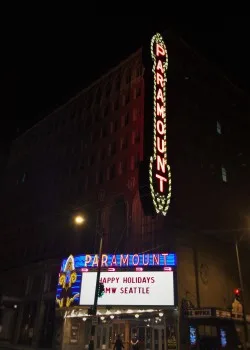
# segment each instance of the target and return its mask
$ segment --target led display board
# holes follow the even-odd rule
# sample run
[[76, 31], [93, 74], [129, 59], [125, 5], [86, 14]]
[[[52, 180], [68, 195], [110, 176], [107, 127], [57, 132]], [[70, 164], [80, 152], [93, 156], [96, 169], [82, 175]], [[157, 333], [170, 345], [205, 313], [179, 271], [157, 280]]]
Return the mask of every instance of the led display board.
[[[101, 272], [100, 280], [104, 285], [104, 295], [98, 299], [98, 305], [125, 306], [174, 306], [174, 280], [173, 271], [145, 271], [141, 272], [131, 271], [117, 271], [113, 272]], [[93, 305], [97, 272], [86, 272], [82, 274], [82, 278], [80, 298], [80, 305]]]

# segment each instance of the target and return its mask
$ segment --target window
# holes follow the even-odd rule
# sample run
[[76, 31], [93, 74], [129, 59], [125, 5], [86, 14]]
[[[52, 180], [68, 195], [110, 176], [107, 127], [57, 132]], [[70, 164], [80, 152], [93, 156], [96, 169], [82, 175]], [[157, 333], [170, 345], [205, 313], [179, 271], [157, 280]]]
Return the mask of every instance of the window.
[[101, 156], [100, 154], [101, 160], [103, 160], [105, 159], [106, 152], [104, 148], [101, 152]]
[[111, 155], [114, 155], [116, 152], [116, 144], [114, 141], [111, 145]]
[[126, 171], [127, 164], [125, 159], [122, 159], [119, 164], [119, 175], [121, 175], [125, 173]]
[[136, 155], [135, 162], [135, 166], [138, 167], [140, 162], [140, 158], [139, 151]]
[[116, 119], [114, 122], [114, 132], [116, 132], [118, 128], [118, 123]]
[[220, 134], [221, 134], [221, 125], [219, 121], [217, 121], [217, 133]]
[[107, 126], [104, 126], [101, 131], [103, 139], [104, 138], [107, 136]]
[[89, 159], [89, 164], [90, 166], [94, 164], [94, 155], [91, 155]]
[[133, 131], [132, 136], [132, 144], [139, 143], [140, 141], [140, 133], [138, 129], [137, 131]]
[[128, 138], [126, 137], [122, 138], [121, 139], [121, 148], [122, 150], [127, 148], [128, 144]]
[[132, 155], [131, 160], [130, 164], [131, 163], [130, 165], [132, 172], [135, 168], [135, 157], [133, 156]]
[[132, 117], [133, 122], [137, 121], [138, 117], [139, 119], [140, 113], [140, 109], [137, 107], [136, 106], [133, 110]]
[[125, 126], [128, 125], [129, 121], [129, 114], [127, 111], [126, 114], [122, 116], [122, 121], [121, 122], [123, 128]]
[[117, 97], [114, 103], [114, 110], [117, 110], [119, 107], [119, 97]]
[[111, 90], [111, 83], [109, 82], [106, 86], [106, 97], [108, 98], [110, 96]]
[[125, 116], [125, 121], [124, 119], [125, 125], [125, 126], [128, 125], [129, 121], [129, 113], [126, 113]]
[[82, 159], [80, 163], [79, 169], [80, 168], [82, 170], [84, 170], [85, 162], [84, 164], [84, 159]]
[[138, 98], [141, 94], [141, 87], [136, 87], [134, 94], [134, 98]]
[[105, 118], [108, 114], [108, 107], [107, 105], [104, 109], [103, 114], [103, 115]]
[[136, 69], [136, 77], [139, 77], [142, 73], [142, 66], [140, 65], [138, 65]]
[[96, 102], [99, 103], [101, 99], [101, 93], [102, 93], [100, 88], [99, 88], [96, 93]]
[[88, 178], [86, 175], [85, 182], [85, 188], [87, 191], [89, 183]]
[[222, 166], [221, 168], [222, 178], [223, 182], [227, 182], [227, 172], [225, 168], [225, 167]]
[[130, 98], [129, 91], [127, 91], [125, 95], [123, 97], [123, 105], [127, 105], [129, 102]]
[[126, 79], [125, 80], [126, 84], [129, 84], [131, 80], [131, 71], [129, 68], [126, 72]]
[[100, 185], [103, 183], [103, 172], [101, 171], [97, 173], [96, 176], [96, 183]]
[[120, 88], [121, 80], [120, 75], [118, 75], [115, 82], [115, 88], [116, 90], [120, 90]]
[[110, 169], [110, 180], [112, 180], [115, 176], [115, 165], [113, 164]]

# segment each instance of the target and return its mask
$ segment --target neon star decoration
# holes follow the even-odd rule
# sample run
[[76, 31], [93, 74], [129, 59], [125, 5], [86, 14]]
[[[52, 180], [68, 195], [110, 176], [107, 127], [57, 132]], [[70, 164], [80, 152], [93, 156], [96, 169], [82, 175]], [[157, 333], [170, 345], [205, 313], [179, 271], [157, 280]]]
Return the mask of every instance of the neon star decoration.
[[166, 121], [166, 86], [167, 78], [168, 58], [166, 46], [162, 37], [158, 32], [152, 37], [151, 44], [151, 55], [153, 62], [153, 66], [152, 71], [154, 76], [153, 79], [154, 88], [153, 93], [153, 129], [154, 133], [153, 142], [153, 154], [150, 158], [149, 174], [151, 195], [156, 213], [160, 213], [165, 216], [167, 213], [169, 207], [171, 196], [171, 174], [170, 167], [167, 163], [167, 149], [166, 132], [167, 128]]

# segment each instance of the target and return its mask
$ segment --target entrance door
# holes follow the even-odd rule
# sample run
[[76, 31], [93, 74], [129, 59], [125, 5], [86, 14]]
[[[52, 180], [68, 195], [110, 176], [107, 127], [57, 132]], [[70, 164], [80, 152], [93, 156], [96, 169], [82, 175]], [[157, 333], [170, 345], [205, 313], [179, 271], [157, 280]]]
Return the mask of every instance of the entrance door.
[[95, 345], [95, 349], [98, 350], [111, 350], [113, 349], [112, 338], [112, 325], [99, 325], [97, 326], [96, 326]]
[[166, 331], [164, 327], [165, 326], [155, 326], [151, 328], [152, 340], [152, 349], [155, 350], [165, 350], [167, 349], [166, 340]]

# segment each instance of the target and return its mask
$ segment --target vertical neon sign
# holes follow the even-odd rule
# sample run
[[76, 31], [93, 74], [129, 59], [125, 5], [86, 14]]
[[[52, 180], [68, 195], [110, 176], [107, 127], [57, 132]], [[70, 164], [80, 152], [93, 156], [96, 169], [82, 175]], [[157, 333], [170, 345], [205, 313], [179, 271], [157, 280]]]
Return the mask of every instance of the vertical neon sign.
[[170, 167], [167, 163], [167, 148], [166, 133], [167, 129], [166, 120], [166, 85], [167, 77], [168, 59], [167, 50], [163, 39], [161, 35], [157, 33], [152, 37], [151, 44], [151, 55], [153, 62], [153, 82], [154, 86], [153, 95], [153, 119], [154, 117], [153, 126], [154, 131], [153, 144], [153, 154], [150, 158], [149, 176], [150, 178], [150, 189], [153, 202], [156, 212], [166, 215], [169, 207], [171, 195], [171, 176]]

